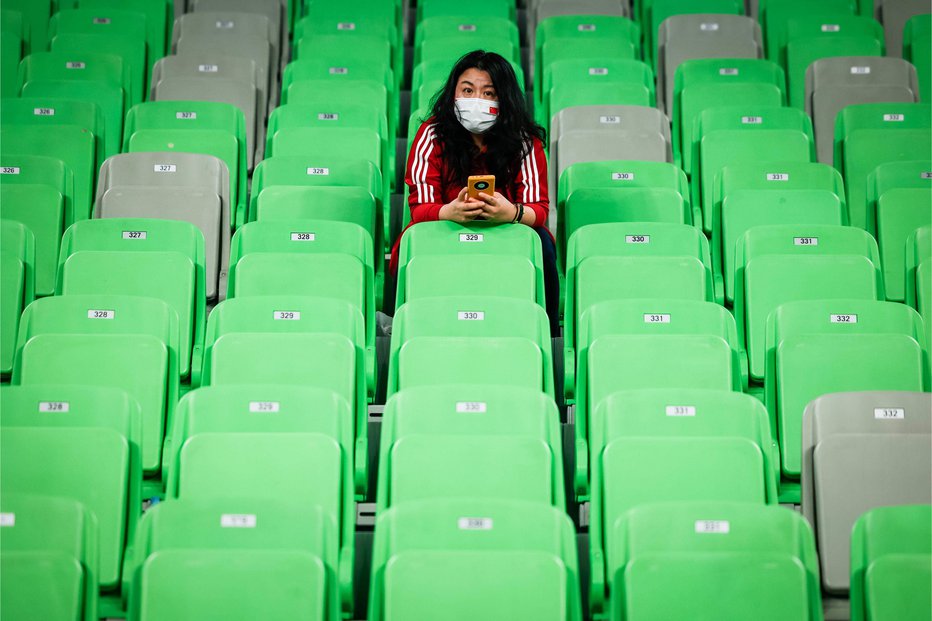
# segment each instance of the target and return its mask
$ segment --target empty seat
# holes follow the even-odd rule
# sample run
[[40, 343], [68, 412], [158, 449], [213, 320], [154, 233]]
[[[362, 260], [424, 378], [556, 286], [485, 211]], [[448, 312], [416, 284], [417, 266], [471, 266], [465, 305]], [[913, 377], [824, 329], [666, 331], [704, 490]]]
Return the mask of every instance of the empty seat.
[[137, 618], [156, 619], [191, 619], [208, 615], [314, 619], [332, 621], [340, 618], [342, 591], [351, 587], [340, 579], [352, 573], [352, 546], [344, 547], [338, 544], [341, 536], [332, 513], [300, 498], [265, 500], [235, 495], [230, 498], [188, 498], [161, 503], [145, 513], [127, 563], [129, 575], [124, 584], [129, 596], [129, 614]]
[[[0, 328], [2, 336], [2, 350], [0, 350], [0, 373], [7, 378], [12, 371], [16, 340], [22, 311], [35, 299], [35, 274], [36, 266], [35, 237], [29, 228], [19, 222], [3, 219], [0, 223], [0, 243], [2, 247], [0, 258], [2, 262], [2, 296], [0, 296]], [[8, 200], [7, 193], [3, 191], [2, 200]]]
[[604, 580], [610, 583], [612, 618], [689, 618], [701, 610], [719, 619], [765, 618], [822, 619], [822, 605], [818, 582], [818, 564], [812, 531], [800, 515], [782, 508], [730, 502], [678, 502], [636, 507], [612, 526], [613, 545], [606, 550], [607, 567]]
[[[785, 67], [787, 32], [790, 21], [797, 18], [812, 16], [821, 16], [825, 23], [830, 26], [839, 24], [834, 23], [836, 19], [843, 19], [865, 13], [858, 8], [858, 0], [823, 0], [817, 7], [813, 7], [804, 0], [785, 0], [778, 2], [767, 0], [758, 0], [760, 4], [759, 19], [764, 29], [767, 57]], [[830, 27], [827, 31], [834, 30]]]
[[[921, 345], [922, 330], [918, 314], [902, 304], [864, 300], [816, 300], [786, 303], [777, 309], [768, 325], [768, 370], [765, 386], [766, 405], [778, 427], [776, 436], [780, 445], [782, 475], [788, 479], [796, 479], [801, 471], [800, 436], [804, 427], [800, 421], [804, 409], [811, 400], [823, 394], [856, 390], [922, 390], [924, 385], [925, 354]], [[834, 531], [840, 536], [847, 538], [846, 529]]]
[[822, 571], [822, 588], [831, 593], [845, 593], [849, 588], [851, 573], [851, 531], [859, 517], [872, 508], [908, 504], [929, 504], [932, 498], [927, 482], [932, 474], [932, 453], [929, 448], [932, 429], [932, 411], [929, 394], [917, 392], [846, 392], [835, 389], [833, 394], [818, 397], [806, 405], [802, 423], [802, 511], [816, 532]]
[[11, 0], [5, 4], [4, 10], [15, 10], [21, 13], [24, 32], [24, 40], [30, 41], [30, 46], [33, 51], [40, 51], [48, 48], [48, 24], [52, 11], [50, 0], [40, 0], [36, 2], [29, 0]]
[[852, 561], [850, 591], [852, 620], [863, 621], [868, 618], [922, 619], [932, 614], [931, 600], [932, 568], [932, 534], [929, 529], [932, 522], [932, 508], [928, 505], [903, 505], [888, 507], [877, 507], [863, 514], [855, 523], [851, 539], [851, 555]]
[[917, 71], [919, 86], [919, 99], [924, 102], [928, 102], [932, 96], [932, 15], [928, 14], [914, 16], [907, 21], [903, 35], [903, 58], [913, 64]]
[[738, 241], [735, 252], [735, 286], [734, 313], [739, 333], [748, 351], [751, 375], [757, 381], [763, 380], [765, 373], [765, 344], [769, 317], [782, 304], [798, 300], [839, 298], [844, 299], [884, 300], [884, 290], [879, 251], [873, 238], [858, 228], [831, 225], [789, 224], [761, 226], [748, 229]]
[[441, 619], [463, 614], [470, 618], [494, 618], [500, 614], [507, 617], [575, 621], [581, 618], [577, 557], [572, 524], [561, 509], [523, 500], [473, 498], [405, 502], [381, 513], [377, 516], [369, 600], [368, 618], [377, 621], [393, 618], [414, 618], [427, 614]]
[[56, 93], [47, 97], [22, 97], [6, 101], [0, 114], [0, 123], [7, 125], [38, 125], [52, 128], [64, 125], [78, 126], [93, 134], [95, 139], [95, 166], [99, 166], [107, 156], [108, 150], [118, 149], [119, 140], [117, 136], [112, 137], [112, 144], [107, 144], [105, 133], [105, 123], [100, 105], [93, 101], [84, 101], [77, 99], [60, 99]]
[[[663, 22], [670, 17], [681, 17], [688, 14], [731, 15], [744, 15], [744, 3], [740, 0], [646, 0], [639, 3], [640, 19], [644, 32], [644, 44], [645, 56], [649, 57], [654, 67], [658, 69], [659, 39], [658, 32]], [[669, 111], [670, 107], [666, 106], [665, 110]]]
[[806, 71], [804, 106], [813, 121], [819, 162], [832, 164], [834, 145], [834, 132], [837, 115], [847, 105], [877, 102], [914, 102], [919, 100], [918, 83], [915, 68], [902, 59], [884, 57], [858, 56], [839, 56], [819, 59], [813, 62]]
[[47, 619], [66, 618], [88, 620], [97, 619], [98, 599], [97, 581], [98, 567], [98, 530], [95, 518], [81, 503], [66, 497], [52, 497], [10, 493], [5, 490], [0, 508], [3, 519], [4, 536], [0, 550], [0, 563], [4, 576], [0, 597], [5, 614], [19, 618], [28, 618], [35, 615]]
[[197, 368], [200, 362], [206, 316], [206, 297], [204, 239], [200, 231], [190, 222], [141, 218], [106, 218], [79, 222], [68, 229], [63, 236], [58, 268], [56, 295], [94, 294], [113, 294], [160, 299], [168, 304], [177, 316], [179, 334], [178, 371], [182, 377], [187, 377], [192, 367]]
[[[3, 152], [0, 157], [0, 186], [6, 186], [22, 184], [32, 186], [48, 186], [62, 197], [62, 223], [58, 226], [64, 228], [74, 221], [75, 190], [74, 173], [64, 161], [58, 158], [41, 155], [10, 154]], [[47, 276], [42, 276], [39, 281], [47, 283], [39, 289], [41, 295], [51, 294], [46, 280]], [[49, 255], [57, 255], [57, 249], [49, 248]], [[46, 190], [36, 190], [44, 194]], [[12, 209], [13, 214], [18, 210]]]
[[[146, 34], [146, 40], [148, 52], [149, 67], [165, 55], [167, 44], [171, 34], [168, 26], [174, 19], [174, 15], [169, 15], [173, 4], [164, 0], [151, 1], [147, 0], [81, 0], [79, 8], [108, 10], [115, 9], [138, 12], [145, 16]], [[184, 1], [177, 4], [183, 5]]]
[[715, 188], [712, 221], [712, 239], [711, 246], [713, 265], [723, 271], [726, 301], [733, 304], [735, 292], [735, 249], [739, 239], [750, 229], [757, 226], [782, 224], [813, 225], [846, 225], [848, 220], [843, 182], [839, 173], [829, 165], [813, 163], [782, 162], [778, 163], [735, 163], [723, 168], [720, 177], [721, 183]]
[[884, 25], [884, 35], [887, 43], [888, 55], [896, 57], [900, 57], [903, 47], [903, 36], [904, 28], [908, 20], [916, 15], [929, 14], [929, 7], [920, 0], [874, 0], [874, 17]]
[[917, 310], [923, 319], [926, 326], [932, 319], [932, 278], [932, 227], [920, 227], [907, 238], [906, 247], [906, 303]]

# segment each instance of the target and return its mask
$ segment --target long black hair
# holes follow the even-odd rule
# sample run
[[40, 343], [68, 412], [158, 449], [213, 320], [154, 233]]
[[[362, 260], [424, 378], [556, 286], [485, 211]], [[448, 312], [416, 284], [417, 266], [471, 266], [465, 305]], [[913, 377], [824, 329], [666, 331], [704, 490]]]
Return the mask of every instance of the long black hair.
[[522, 159], [528, 154], [532, 138], [545, 139], [545, 131], [530, 117], [514, 70], [509, 62], [497, 53], [475, 50], [464, 55], [455, 64], [444, 86], [431, 100], [431, 115], [435, 122], [435, 136], [442, 147], [445, 164], [442, 171], [444, 184], [465, 184], [467, 177], [478, 172], [473, 170], [473, 163], [479, 152], [470, 132], [463, 127], [456, 116], [454, 100], [459, 77], [470, 68], [488, 72], [495, 89], [499, 105], [497, 120], [490, 130], [484, 134], [485, 155], [488, 172], [496, 176], [498, 186], [503, 190], [517, 179]]

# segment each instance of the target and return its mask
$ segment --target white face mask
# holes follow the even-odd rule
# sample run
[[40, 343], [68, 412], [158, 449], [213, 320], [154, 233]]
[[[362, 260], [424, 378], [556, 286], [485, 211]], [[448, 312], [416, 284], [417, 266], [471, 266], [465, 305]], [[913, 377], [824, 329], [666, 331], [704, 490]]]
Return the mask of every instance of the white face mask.
[[498, 113], [498, 102], [479, 98], [457, 98], [455, 102], [456, 115], [461, 124], [470, 132], [476, 134], [482, 134], [489, 130], [496, 122]]

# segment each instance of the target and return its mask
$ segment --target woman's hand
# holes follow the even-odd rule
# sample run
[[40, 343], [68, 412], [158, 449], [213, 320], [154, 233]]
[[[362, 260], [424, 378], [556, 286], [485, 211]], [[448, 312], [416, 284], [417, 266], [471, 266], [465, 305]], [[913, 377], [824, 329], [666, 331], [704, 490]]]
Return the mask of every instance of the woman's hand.
[[492, 196], [480, 191], [478, 195], [482, 202], [482, 212], [488, 221], [503, 223], [509, 223], [514, 221], [517, 211], [517, 207], [501, 194], [497, 192]]
[[463, 224], [470, 222], [484, 213], [485, 204], [481, 201], [467, 197], [467, 188], [464, 187], [455, 200], [441, 207], [439, 214], [440, 220], [448, 220]]

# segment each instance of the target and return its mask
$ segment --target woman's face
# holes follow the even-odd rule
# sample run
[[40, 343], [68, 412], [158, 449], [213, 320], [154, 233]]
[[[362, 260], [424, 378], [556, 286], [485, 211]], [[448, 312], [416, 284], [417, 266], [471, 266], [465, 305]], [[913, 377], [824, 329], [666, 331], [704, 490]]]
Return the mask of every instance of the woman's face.
[[456, 85], [455, 98], [479, 98], [491, 101], [496, 101], [497, 97], [494, 85], [488, 72], [474, 68], [469, 68], [460, 75]]

